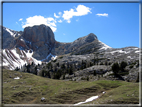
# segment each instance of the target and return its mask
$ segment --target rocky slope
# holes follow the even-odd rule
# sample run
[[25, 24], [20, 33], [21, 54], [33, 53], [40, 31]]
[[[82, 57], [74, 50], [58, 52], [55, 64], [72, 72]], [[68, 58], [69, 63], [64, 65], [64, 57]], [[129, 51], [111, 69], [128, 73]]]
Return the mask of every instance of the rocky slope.
[[4, 49], [12, 49], [16, 44], [16, 40], [14, 40], [22, 34], [22, 32], [18, 32], [7, 28], [5, 27], [1, 27], [3, 28], [2, 31], [2, 44], [3, 42], [2, 47]]
[[[108, 49], [105, 51], [98, 52], [101, 50], [99, 50], [96, 52], [90, 54], [78, 55], [73, 55], [69, 54], [58, 56], [56, 60], [54, 60], [47, 64], [46, 63], [41, 66], [38, 68], [40, 73], [39, 75], [41, 76], [59, 79], [71, 80], [76, 81], [87, 80], [88, 77], [90, 81], [91, 80], [97, 80], [101, 78], [109, 80], [115, 80], [120, 79], [128, 81], [136, 81], [138, 77], [139, 67], [139, 55], [140, 51], [139, 48], [135, 47], [124, 47], [126, 48], [112, 49]], [[123, 61], [127, 63], [127, 65], [123, 71], [120, 68], [119, 73], [122, 77], [120, 78], [115, 77], [112, 70], [112, 67], [114, 63], [118, 63], [121, 68], [121, 64]], [[40, 75], [44, 70], [45, 75]], [[56, 77], [56, 75], [59, 75], [59, 77]], [[55, 74], [52, 73], [54, 72]]]
[[26, 27], [23, 32], [19, 32], [9, 29], [5, 27], [2, 27], [2, 35], [3, 45], [2, 43], [3, 54], [0, 56], [3, 57], [3, 65], [8, 67], [8, 69], [16, 69], [14, 68], [19, 67], [23, 66], [23, 64], [31, 63], [33, 60], [34, 62], [35, 63], [47, 62], [52, 59], [50, 58], [54, 58], [57, 56], [55, 55], [72, 54], [87, 54], [94, 52], [99, 49], [101, 50], [105, 49], [109, 49], [112, 48], [108, 46], [98, 40], [97, 36], [92, 33], [84, 37], [79, 38], [73, 42], [69, 43], [63, 43], [56, 41], [54, 37], [54, 33], [52, 32], [51, 28], [45, 25], [38, 25], [40, 26]]
[[41, 26], [37, 26], [29, 27], [25, 28], [23, 32], [19, 32], [11, 30], [5, 27], [2, 27], [2, 49], [4, 49], [0, 52], [3, 53], [0, 55], [3, 59], [3, 66], [4, 66], [9, 69], [15, 69], [16, 67], [20, 67], [26, 64], [33, 62], [36, 64], [41, 63], [41, 61], [49, 61], [54, 54], [55, 56], [54, 48], [55, 42], [54, 35], [50, 27], [43, 25], [39, 25]]
[[61, 55], [70, 53], [73, 54], [77, 55], [80, 54], [80, 55], [85, 54], [89, 54], [94, 52], [98, 50], [96, 49], [105, 50], [112, 48], [110, 47], [98, 40], [97, 36], [95, 34], [91, 33], [86, 36], [79, 38], [73, 42], [69, 43], [64, 43], [56, 42], [55, 49], [57, 55]]

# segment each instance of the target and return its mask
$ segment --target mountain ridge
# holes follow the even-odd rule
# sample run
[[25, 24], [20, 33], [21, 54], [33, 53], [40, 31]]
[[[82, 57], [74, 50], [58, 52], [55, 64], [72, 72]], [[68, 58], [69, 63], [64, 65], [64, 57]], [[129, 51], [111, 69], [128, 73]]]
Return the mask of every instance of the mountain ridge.
[[[9, 65], [9, 67], [11, 66], [13, 62], [19, 62], [14, 60], [16, 60], [23, 61], [25, 64], [32, 63], [32, 61], [37, 64], [38, 63], [47, 62], [51, 60], [52, 59], [56, 58], [56, 56], [67, 54], [74, 55], [83, 55], [92, 53], [97, 52], [101, 52], [106, 51], [114, 48], [112, 48], [99, 40], [98, 41], [98, 37], [95, 34], [91, 33], [85, 36], [81, 37], [77, 39], [72, 42], [67, 43], [59, 42], [55, 40], [54, 34], [50, 27], [42, 24], [43, 25], [36, 25], [32, 27], [26, 27], [22, 33], [22, 31], [18, 32], [19, 31], [10, 30], [9, 28], [3, 27], [2, 31], [3, 35], [1, 36], [3, 36], [2, 41], [3, 39], [2, 49], [4, 50], [5, 48], [5, 55], [1, 54], [3, 55], [0, 56], [4, 58], [3, 61], [8, 63], [3, 65]], [[11, 62], [8, 61], [8, 56], [11, 60]], [[18, 56], [15, 57], [14, 54], [15, 52]], [[12, 69], [16, 68], [16, 66], [13, 66]], [[30, 58], [27, 58], [29, 54], [30, 54]], [[19, 66], [23, 66], [23, 64], [19, 64]], [[24, 53], [24, 58], [23, 56]]]

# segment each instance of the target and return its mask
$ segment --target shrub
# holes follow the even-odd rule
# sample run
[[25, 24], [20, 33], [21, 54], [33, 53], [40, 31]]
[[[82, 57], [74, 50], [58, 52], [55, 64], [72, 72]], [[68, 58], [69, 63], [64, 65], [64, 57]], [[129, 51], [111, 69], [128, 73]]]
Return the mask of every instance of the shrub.
[[64, 57], [62, 56], [60, 57], [58, 58], [61, 59]]
[[20, 70], [17, 66], [15, 70], [16, 71]]
[[54, 60], [52, 61], [55, 62], [58, 60], [56, 59]]
[[96, 70], [94, 70], [94, 76], [96, 76]]
[[115, 75], [119, 72], [120, 68], [118, 63], [114, 63], [112, 66], [112, 71], [113, 71]]
[[123, 69], [127, 66], [127, 62], [122, 61], [120, 64], [120, 68], [123, 72], [125, 70]]
[[100, 64], [100, 65], [104, 65], [102, 61]]
[[130, 65], [129, 67], [130, 69], [133, 68], [133, 65]]
[[87, 81], [89, 81], [89, 77], [87, 77]]

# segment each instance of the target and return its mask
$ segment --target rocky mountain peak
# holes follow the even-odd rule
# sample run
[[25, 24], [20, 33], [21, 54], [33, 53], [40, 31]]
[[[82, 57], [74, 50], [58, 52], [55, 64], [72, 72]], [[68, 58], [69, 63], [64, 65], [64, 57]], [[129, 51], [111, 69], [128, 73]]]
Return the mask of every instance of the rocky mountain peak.
[[[52, 59], [51, 58], [51, 57], [55, 57], [55, 55], [60, 55], [69, 54], [76, 55], [80, 54], [80, 55], [93, 53], [94, 52], [96, 48], [102, 48], [106, 50], [106, 49], [110, 47], [107, 47], [99, 41], [96, 35], [92, 33], [88, 34], [87, 36], [81, 37], [74, 41], [70, 43], [65, 43], [57, 42], [54, 37], [54, 34], [50, 27], [42, 24], [43, 25], [37, 25], [30, 27], [26, 27], [23, 32], [19, 32], [11, 30], [7, 28], [4, 28], [3, 31], [3, 49], [10, 49], [5, 51], [5, 56], [16, 55], [18, 56], [13, 56], [16, 58], [14, 59], [10, 57], [12, 63], [10, 65], [8, 59], [5, 60], [6, 65], [9, 64], [9, 66], [16, 60], [19, 58], [19, 60], [23, 61], [27, 60], [26, 64], [32, 61], [36, 62], [39, 61], [47, 62]], [[25, 63], [24, 61], [23, 65]], [[38, 61], [33, 61], [36, 60]]]
[[23, 36], [27, 41], [38, 42], [43, 41], [41, 42], [48, 43], [46, 42], [51, 41], [53, 44], [55, 41], [54, 34], [51, 29], [51, 28], [45, 25], [35, 25], [37, 26], [30, 27], [26, 27], [24, 30]]
[[27, 27], [25, 28], [22, 36], [27, 46], [34, 51], [33, 57], [34, 57], [39, 60], [46, 58], [50, 53], [54, 54], [54, 49], [55, 41], [54, 34], [50, 27], [42, 24], [43, 25], [36, 25], [32, 27]]
[[9, 29], [5, 27], [1, 26], [2, 27], [2, 31], [3, 39], [2, 37], [3, 43], [3, 44], [2, 48], [5, 49], [10, 49], [14, 47], [15, 43], [15, 38], [19, 36], [21, 33], [22, 32], [19, 32]]
[[91, 42], [97, 39], [97, 36], [95, 34], [92, 33], [88, 34], [85, 38], [86, 43], [87, 42]]

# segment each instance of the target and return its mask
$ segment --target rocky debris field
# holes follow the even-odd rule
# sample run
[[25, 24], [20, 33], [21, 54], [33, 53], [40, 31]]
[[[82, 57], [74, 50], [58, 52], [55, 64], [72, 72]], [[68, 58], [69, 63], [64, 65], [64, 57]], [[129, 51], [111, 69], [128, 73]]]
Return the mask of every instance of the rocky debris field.
[[[48, 78], [64, 80], [81, 81], [88, 81], [101, 80], [99, 79], [106, 80], [119, 80], [132, 81], [134, 82], [138, 80], [139, 64], [139, 55], [140, 51], [138, 48], [134, 47], [125, 47], [127, 48], [117, 49], [108, 49], [104, 51], [104, 50], [100, 52], [100, 50], [97, 51], [91, 54], [80, 55], [76, 55], [68, 54], [58, 56], [55, 58], [54, 58], [49, 62], [45, 62], [40, 65], [35, 65], [34, 63], [31, 65], [24, 66], [18, 71], [33, 73], [37, 75], [42, 76]], [[118, 75], [114, 75], [114, 73], [112, 67], [115, 63], [118, 63], [119, 66], [119, 70]], [[121, 67], [122, 66], [121, 64], [123, 62], [127, 64], [125, 66], [122, 70]]]

